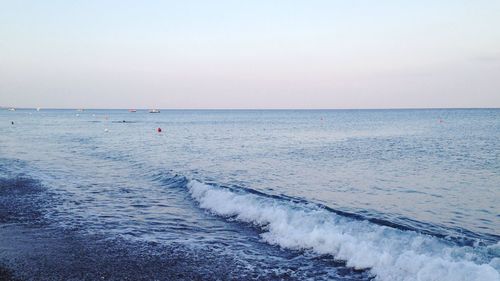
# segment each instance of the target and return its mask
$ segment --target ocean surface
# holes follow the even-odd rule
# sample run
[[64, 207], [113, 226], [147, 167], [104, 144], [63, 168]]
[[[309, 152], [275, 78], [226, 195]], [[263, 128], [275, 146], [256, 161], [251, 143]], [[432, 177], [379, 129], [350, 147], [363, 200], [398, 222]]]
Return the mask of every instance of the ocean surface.
[[500, 280], [500, 109], [371, 110], [163, 110], [158, 115], [142, 110], [132, 113], [125, 110], [18, 110], [14, 112], [1, 109], [0, 117], [0, 278], [16, 280], [390, 280], [491, 281]]

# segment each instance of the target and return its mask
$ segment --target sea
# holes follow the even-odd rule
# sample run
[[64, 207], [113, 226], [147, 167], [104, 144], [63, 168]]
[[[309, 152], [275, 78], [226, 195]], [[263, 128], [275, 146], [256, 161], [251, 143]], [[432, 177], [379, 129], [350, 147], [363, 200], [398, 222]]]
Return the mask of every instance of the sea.
[[20, 109], [13, 111], [2, 109], [0, 113], [0, 279], [9, 280], [305, 280], [500, 281], [500, 109], [292, 110], [166, 110], [153, 114], [145, 110], [92, 110]]

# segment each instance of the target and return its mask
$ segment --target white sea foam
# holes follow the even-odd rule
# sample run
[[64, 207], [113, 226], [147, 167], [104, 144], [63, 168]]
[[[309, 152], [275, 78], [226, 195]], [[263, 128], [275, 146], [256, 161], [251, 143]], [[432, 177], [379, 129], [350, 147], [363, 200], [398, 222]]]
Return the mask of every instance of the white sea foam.
[[336, 215], [318, 207], [293, 204], [252, 194], [240, 194], [192, 180], [187, 186], [192, 197], [205, 209], [215, 214], [254, 224], [264, 230], [261, 236], [265, 242], [285, 248], [311, 250], [320, 254], [329, 254], [340, 260], [344, 260], [348, 266], [358, 269], [369, 269], [376, 276], [376, 280], [421, 281], [427, 280], [452, 281], [500, 281], [500, 275], [495, 259], [487, 260], [476, 248], [455, 246], [435, 237], [378, 225], [364, 221], [355, 220]]

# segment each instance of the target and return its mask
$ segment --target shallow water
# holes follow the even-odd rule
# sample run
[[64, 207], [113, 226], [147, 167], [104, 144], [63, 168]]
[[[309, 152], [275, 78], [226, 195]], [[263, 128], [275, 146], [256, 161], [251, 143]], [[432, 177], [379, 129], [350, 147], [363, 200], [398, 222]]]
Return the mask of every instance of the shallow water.
[[[41, 110], [0, 111], [0, 176], [2, 180], [0, 199], [4, 225], [28, 225], [47, 231], [70, 232], [81, 240], [92, 237], [115, 241], [124, 249], [134, 249], [139, 245], [158, 245], [148, 250], [150, 255], [168, 252], [173, 244], [185, 254], [202, 252], [211, 258], [211, 263], [199, 257], [184, 262], [199, 265], [188, 270], [202, 279], [218, 279], [207, 270], [219, 264], [232, 265], [220, 270], [230, 279], [395, 280], [500, 280], [500, 129], [500, 109], [470, 110], [398, 110], [226, 111], [164, 110], [160, 114], [130, 113], [124, 110]], [[14, 254], [0, 254], [0, 262], [8, 265], [23, 278], [29, 279], [30, 273], [7, 262]], [[171, 275], [162, 275], [168, 279], [176, 279]]]

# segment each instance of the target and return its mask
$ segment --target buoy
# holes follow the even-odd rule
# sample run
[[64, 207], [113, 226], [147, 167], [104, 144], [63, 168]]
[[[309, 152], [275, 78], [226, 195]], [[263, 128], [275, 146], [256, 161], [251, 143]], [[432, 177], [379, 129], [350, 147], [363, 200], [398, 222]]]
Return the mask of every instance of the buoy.
[[106, 127], [104, 130], [105, 132], [109, 132], [109, 131]]
[[158, 134], [159, 133], [163, 132], [162, 131], [162, 130], [159, 126], [157, 129]]

